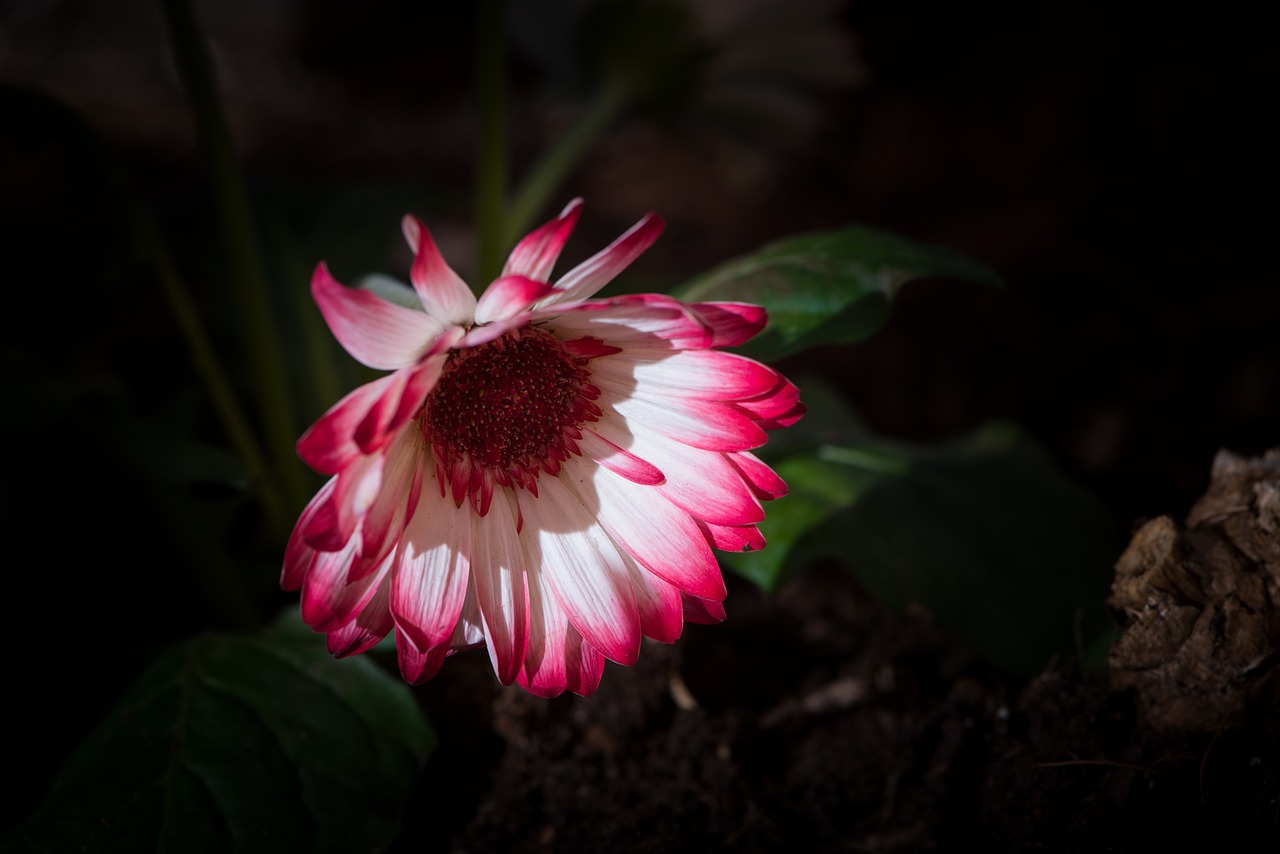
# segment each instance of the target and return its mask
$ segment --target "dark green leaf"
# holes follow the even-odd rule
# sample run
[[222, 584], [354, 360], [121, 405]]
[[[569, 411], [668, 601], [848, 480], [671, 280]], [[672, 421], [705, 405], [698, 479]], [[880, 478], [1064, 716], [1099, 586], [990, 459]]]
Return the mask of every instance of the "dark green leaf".
[[768, 245], [754, 253], [728, 261], [676, 290], [675, 295], [685, 301], [742, 301], [764, 305], [769, 311], [769, 326], [740, 351], [768, 363], [815, 345], [852, 343], [869, 337], [887, 322], [890, 302], [905, 282], [922, 278], [947, 278], [989, 285], [998, 285], [1001, 279], [985, 266], [951, 250], [914, 242], [893, 234], [857, 225], [838, 230], [797, 235]]
[[111, 715], [68, 760], [44, 805], [6, 842], [5, 851], [186, 852], [257, 851], [374, 851], [387, 847], [394, 838], [409, 790], [434, 739], [406, 686], [365, 658], [337, 661], [327, 654], [321, 638], [300, 627], [278, 626], [262, 639], [214, 635], [199, 637], [172, 650], [148, 670]]
[[1076, 653], [1107, 626], [1102, 604], [1106, 597], [1115, 550], [1103, 510], [1088, 494], [1060, 475], [1039, 448], [1008, 426], [993, 425], [961, 441], [935, 448], [907, 446], [876, 440], [823, 448], [786, 459], [776, 467], [792, 489], [760, 526], [769, 544], [762, 552], [727, 556], [725, 562], [768, 588], [776, 585], [791, 571], [818, 559], [834, 559], [848, 565], [871, 595], [892, 606], [921, 605], [938, 624], [958, 634], [989, 661], [1015, 672], [1037, 672], [1057, 653]]

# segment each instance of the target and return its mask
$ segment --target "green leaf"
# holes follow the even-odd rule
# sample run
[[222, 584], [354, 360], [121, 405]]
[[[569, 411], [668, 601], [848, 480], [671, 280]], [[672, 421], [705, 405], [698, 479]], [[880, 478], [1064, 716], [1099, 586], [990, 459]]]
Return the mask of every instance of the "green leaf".
[[995, 424], [955, 443], [937, 447], [910, 446], [877, 440], [821, 448], [783, 460], [776, 468], [792, 489], [760, 526], [769, 544], [762, 552], [724, 556], [727, 564], [769, 589], [776, 586], [795, 570], [822, 558], [847, 564], [867, 590], [879, 600], [894, 607], [919, 606], [991, 662], [1015, 673], [1037, 673], [1057, 654], [1077, 654], [1109, 625], [1102, 607], [1108, 591], [1115, 548], [1104, 511], [1089, 494], [1062, 476], [1039, 448], [1008, 425]]
[[296, 625], [281, 625], [260, 639], [222, 635], [201, 636], [171, 650], [147, 671], [116, 708], [65, 764], [47, 800], [6, 842], [5, 851], [183, 852], [276, 851], [350, 852], [383, 850], [393, 842], [410, 788], [435, 739], [406, 686], [363, 657], [338, 661], [328, 655], [321, 638]]
[[988, 285], [1000, 285], [1000, 277], [987, 267], [952, 250], [911, 241], [897, 235], [860, 226], [850, 226], [839, 230], [801, 234], [772, 243], [755, 252], [726, 262], [677, 289], [674, 295], [685, 301], [742, 301], [764, 305], [770, 313], [767, 329], [740, 349], [743, 353], [769, 363], [815, 345], [852, 343], [868, 338], [885, 324], [889, 315], [889, 303], [906, 282], [922, 278], [946, 278]]

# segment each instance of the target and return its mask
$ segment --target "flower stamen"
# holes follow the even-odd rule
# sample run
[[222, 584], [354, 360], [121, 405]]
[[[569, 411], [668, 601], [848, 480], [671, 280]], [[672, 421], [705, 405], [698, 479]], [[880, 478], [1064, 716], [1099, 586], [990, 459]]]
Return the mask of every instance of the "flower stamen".
[[469, 495], [478, 515], [486, 514], [493, 485], [523, 487], [535, 493], [538, 473], [558, 474], [561, 463], [580, 452], [574, 439], [582, 438], [578, 426], [599, 419], [601, 412], [594, 402], [600, 391], [589, 383], [588, 357], [576, 355], [554, 335], [535, 327], [524, 327], [475, 348], [452, 351], [436, 385], [417, 416], [422, 432], [432, 447], [440, 483], [452, 482], [455, 502]]

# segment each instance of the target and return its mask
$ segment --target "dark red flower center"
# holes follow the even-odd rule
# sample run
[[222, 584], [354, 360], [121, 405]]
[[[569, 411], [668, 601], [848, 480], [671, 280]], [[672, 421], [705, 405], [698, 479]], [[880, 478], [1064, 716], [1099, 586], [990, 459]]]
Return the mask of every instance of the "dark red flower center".
[[472, 465], [492, 469], [498, 484], [524, 483], [541, 470], [558, 471], [558, 463], [577, 451], [572, 439], [581, 435], [575, 428], [586, 420], [596, 420], [600, 411], [589, 401], [599, 394], [588, 382], [587, 359], [573, 354], [559, 339], [544, 330], [529, 327], [512, 331], [487, 344], [452, 352], [419, 417], [424, 430], [445, 470], [449, 472], [460, 459], [469, 459]]

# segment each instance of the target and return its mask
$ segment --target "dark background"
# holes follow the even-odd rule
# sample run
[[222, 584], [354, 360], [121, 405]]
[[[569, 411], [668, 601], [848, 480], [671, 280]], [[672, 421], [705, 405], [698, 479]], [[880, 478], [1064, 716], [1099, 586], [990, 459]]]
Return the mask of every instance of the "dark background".
[[[1275, 252], [1276, 113], [1280, 29], [1240, 4], [1177, 10], [1143, 4], [857, 2], [831, 4], [826, 29], [845, 38], [859, 71], [855, 84], [790, 91], [794, 122], [755, 136], [714, 126], [695, 101], [624, 121], [575, 172], [553, 206], [581, 194], [587, 209], [566, 258], [583, 258], [652, 208], [667, 218], [668, 231], [633, 274], [664, 287], [779, 235], [860, 222], [963, 251], [1002, 273], [1001, 291], [948, 282], [918, 282], [903, 291], [887, 329], [863, 345], [800, 355], [784, 366], [791, 374], [817, 372], [843, 389], [871, 426], [891, 437], [942, 440], [995, 417], [1018, 421], [1109, 508], [1119, 552], [1135, 519], [1167, 513], [1180, 517], [1204, 488], [1217, 449], [1255, 455], [1276, 444], [1280, 418], [1280, 253]], [[164, 495], [145, 486], [126, 447], [157, 423], [181, 423], [214, 446], [220, 442], [162, 298], [129, 254], [117, 196], [33, 91], [72, 107], [107, 143], [160, 223], [221, 345], [235, 352], [237, 321], [218, 296], [223, 267], [193, 127], [155, 3], [0, 2], [0, 158], [0, 243], [7, 284], [0, 342], [6, 444], [0, 486], [10, 611], [6, 713], [18, 738], [41, 746], [8, 762], [24, 791], [3, 808], [6, 827], [37, 803], [62, 758], [162, 643], [223, 624], [186, 573]], [[302, 288], [313, 263], [327, 257], [343, 279], [374, 269], [403, 277], [408, 266], [396, 224], [405, 209], [426, 219], [461, 272], [473, 270], [474, 132], [472, 3], [197, 2], [214, 50], [233, 134], [267, 243], [297, 253], [271, 271], [287, 287]], [[513, 42], [509, 63], [511, 153], [517, 175], [574, 114], [585, 84]], [[266, 610], [275, 603], [273, 547], [232, 518]], [[355, 223], [345, 245], [315, 245], [337, 223]], [[544, 23], [560, 20], [550, 4], [513, 3]]]

